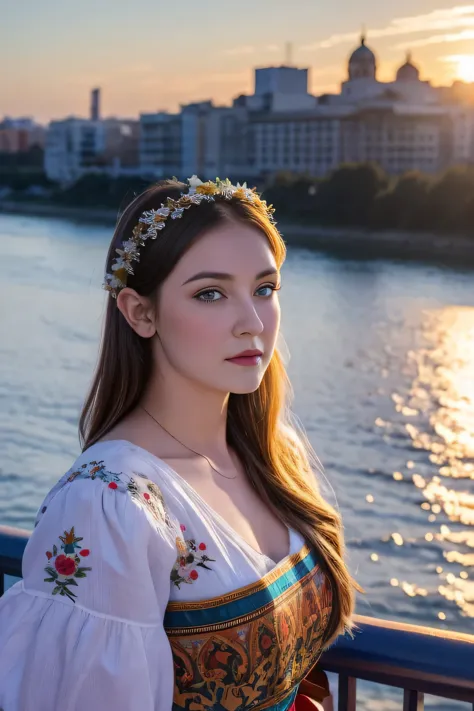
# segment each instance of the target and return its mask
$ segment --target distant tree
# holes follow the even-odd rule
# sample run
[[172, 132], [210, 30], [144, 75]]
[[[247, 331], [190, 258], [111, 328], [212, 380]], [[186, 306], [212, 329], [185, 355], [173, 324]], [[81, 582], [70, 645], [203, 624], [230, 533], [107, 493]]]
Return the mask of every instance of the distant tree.
[[366, 226], [370, 224], [376, 198], [388, 186], [388, 177], [379, 166], [371, 163], [365, 164], [346, 164], [332, 172], [327, 178], [322, 180], [314, 200], [315, 213], [323, 222], [341, 225]]
[[442, 232], [460, 232], [472, 230], [470, 222], [472, 214], [472, 202], [474, 198], [474, 166], [457, 166], [448, 169], [434, 180], [428, 196], [427, 209], [428, 226], [432, 229]]
[[382, 192], [376, 197], [372, 219], [372, 225], [375, 227], [413, 230], [426, 229], [429, 222], [428, 215], [428, 198], [433, 179], [425, 174], [415, 171], [411, 171], [391, 180], [386, 190]]
[[150, 182], [137, 178], [111, 178], [103, 173], [91, 173], [83, 176], [72, 185], [65, 189], [58, 191], [54, 199], [63, 204], [81, 207], [87, 207], [108, 208], [122, 210], [133, 198], [137, 194], [147, 187]]
[[277, 208], [278, 212], [281, 216], [298, 221], [314, 220], [315, 216], [315, 198], [319, 184], [319, 180], [313, 177], [306, 175], [296, 175], [289, 173], [280, 173], [276, 177], [273, 183], [265, 187], [263, 191], [263, 196], [267, 203], [272, 204]]

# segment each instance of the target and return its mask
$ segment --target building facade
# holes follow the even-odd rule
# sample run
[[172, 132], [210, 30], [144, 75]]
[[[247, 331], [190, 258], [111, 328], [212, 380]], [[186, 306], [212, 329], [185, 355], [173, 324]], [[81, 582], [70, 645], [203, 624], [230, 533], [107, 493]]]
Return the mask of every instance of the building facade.
[[14, 119], [6, 117], [0, 123], [0, 153], [17, 153], [27, 151], [34, 146], [43, 147], [45, 142], [46, 131], [44, 127], [38, 124], [33, 120], [29, 118], [20, 118]]
[[256, 68], [253, 94], [236, 96], [231, 106], [215, 106], [211, 100], [184, 105], [175, 113], [161, 112], [140, 114], [139, 122], [126, 122], [119, 119], [100, 119], [99, 90], [93, 91], [90, 120], [69, 119], [51, 124], [48, 133], [45, 164], [49, 177], [62, 182], [73, 180], [88, 171], [101, 169], [113, 175], [136, 174], [153, 181], [174, 176], [183, 179], [197, 173], [203, 180], [225, 175], [234, 180], [267, 179], [281, 172], [322, 177], [342, 163], [374, 161], [390, 174], [396, 175], [411, 169], [432, 173], [454, 164], [474, 162], [474, 91], [458, 86], [439, 88], [420, 78], [420, 72], [408, 53], [392, 81], [382, 82], [377, 79], [377, 58], [362, 36], [360, 44], [348, 57], [347, 72], [339, 93], [314, 96], [308, 91], [309, 69], [289, 66]]

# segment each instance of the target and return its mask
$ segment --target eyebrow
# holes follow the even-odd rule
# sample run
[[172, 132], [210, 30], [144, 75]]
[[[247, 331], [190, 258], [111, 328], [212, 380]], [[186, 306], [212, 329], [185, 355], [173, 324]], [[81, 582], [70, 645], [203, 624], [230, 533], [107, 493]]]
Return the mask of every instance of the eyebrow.
[[[210, 279], [227, 280], [234, 280], [234, 276], [228, 273], [218, 272], [210, 272], [204, 271], [196, 274], [185, 281], [182, 285], [184, 285], [191, 282], [208, 278]], [[278, 269], [272, 267], [264, 270], [260, 272], [256, 275], [255, 280], [258, 280], [266, 276], [269, 276], [278, 273]]]

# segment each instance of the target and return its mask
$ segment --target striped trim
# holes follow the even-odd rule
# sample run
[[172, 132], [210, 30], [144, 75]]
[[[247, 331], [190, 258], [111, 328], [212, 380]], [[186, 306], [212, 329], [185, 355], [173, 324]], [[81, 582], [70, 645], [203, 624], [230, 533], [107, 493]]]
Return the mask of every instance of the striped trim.
[[261, 615], [274, 607], [276, 603], [281, 604], [293, 591], [295, 585], [301, 585], [308, 575], [321, 574], [316, 553], [305, 544], [299, 553], [294, 554], [272, 571], [256, 582], [219, 597], [191, 602], [173, 602], [168, 604], [164, 618], [164, 626], [167, 633], [175, 635], [197, 633], [236, 626]]

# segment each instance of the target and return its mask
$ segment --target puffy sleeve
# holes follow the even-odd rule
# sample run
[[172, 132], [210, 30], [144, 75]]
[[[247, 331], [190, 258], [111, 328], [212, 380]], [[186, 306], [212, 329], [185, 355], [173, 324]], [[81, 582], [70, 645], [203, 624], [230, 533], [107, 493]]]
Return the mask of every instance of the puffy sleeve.
[[17, 583], [0, 598], [0, 709], [6, 711], [171, 711], [174, 679], [172, 653], [163, 625], [163, 618], [170, 592], [170, 572], [177, 556], [171, 540], [164, 535], [165, 517], [157, 486], [143, 477], [124, 479], [123, 475], [90, 476], [90, 466], [86, 476], [69, 477], [46, 503], [26, 548], [23, 560], [23, 580]]

